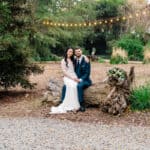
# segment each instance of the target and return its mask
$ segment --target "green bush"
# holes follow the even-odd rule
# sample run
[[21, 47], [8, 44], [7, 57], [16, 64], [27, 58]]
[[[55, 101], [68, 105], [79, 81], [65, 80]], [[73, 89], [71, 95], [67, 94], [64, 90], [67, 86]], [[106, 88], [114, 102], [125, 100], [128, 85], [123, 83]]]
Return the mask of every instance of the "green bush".
[[126, 58], [124, 58], [120, 56], [115, 56], [117, 57], [113, 57], [110, 59], [110, 63], [113, 64], [128, 64], [128, 59]]
[[117, 41], [117, 46], [122, 48], [128, 52], [129, 59], [132, 60], [143, 60], [143, 45], [142, 41], [139, 41], [141, 40], [137, 38], [130, 35], [126, 35], [122, 37], [121, 38], [121, 39]]
[[33, 32], [33, 18], [31, 19], [32, 12], [29, 4], [27, 0], [25, 0], [15, 1], [15, 5], [14, 6], [14, 1], [5, 0], [5, 3], [4, 1], [0, 2], [0, 55], [0, 88], [4, 88], [7, 89], [10, 87], [14, 87], [17, 85], [19, 85], [24, 88], [33, 88], [35, 84], [30, 82], [29, 78], [27, 77], [33, 73], [42, 73], [42, 69], [38, 66], [37, 65], [32, 63], [31, 60], [31, 51], [32, 49], [30, 43], [30, 37]]
[[131, 109], [134, 110], [141, 110], [150, 109], [150, 83], [147, 84], [142, 86], [141, 86], [132, 90], [130, 98], [131, 105]]

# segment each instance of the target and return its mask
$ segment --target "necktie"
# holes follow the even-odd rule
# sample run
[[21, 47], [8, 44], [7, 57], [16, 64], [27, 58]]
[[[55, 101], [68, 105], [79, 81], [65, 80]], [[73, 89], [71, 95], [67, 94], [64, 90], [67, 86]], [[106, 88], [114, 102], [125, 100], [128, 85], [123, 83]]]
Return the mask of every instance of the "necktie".
[[79, 67], [80, 63], [79, 64], [79, 59], [77, 59], [77, 67]]
[[77, 75], [79, 74], [79, 70], [80, 66], [79, 59], [77, 59], [76, 71]]

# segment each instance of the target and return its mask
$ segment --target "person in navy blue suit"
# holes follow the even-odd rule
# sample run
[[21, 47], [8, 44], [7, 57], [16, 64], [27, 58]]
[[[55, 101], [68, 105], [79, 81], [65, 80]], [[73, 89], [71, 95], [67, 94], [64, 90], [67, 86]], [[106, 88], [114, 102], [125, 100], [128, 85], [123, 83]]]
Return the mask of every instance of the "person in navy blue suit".
[[[84, 110], [85, 112], [84, 99], [83, 95], [84, 93], [84, 89], [88, 88], [92, 83], [91, 78], [90, 80], [91, 67], [89, 59], [84, 55], [82, 55], [82, 51], [79, 47], [75, 49], [75, 58], [74, 62], [75, 72], [78, 78], [77, 77], [76, 82], [78, 82], [77, 87], [78, 94], [78, 98], [80, 103], [80, 108], [79, 110], [83, 112]], [[62, 95], [61, 99], [63, 102], [63, 100], [65, 96], [66, 87], [64, 84], [62, 91]]]

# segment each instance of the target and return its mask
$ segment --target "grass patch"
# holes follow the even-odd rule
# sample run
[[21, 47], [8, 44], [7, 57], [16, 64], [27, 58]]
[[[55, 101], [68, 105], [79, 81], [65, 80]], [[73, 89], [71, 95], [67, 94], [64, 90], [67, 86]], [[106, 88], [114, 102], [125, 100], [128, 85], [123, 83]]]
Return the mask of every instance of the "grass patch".
[[101, 63], [105, 63], [105, 61], [102, 57], [98, 57], [98, 62]]
[[140, 86], [134, 89], [133, 90], [131, 93], [130, 99], [131, 105], [131, 109], [134, 110], [143, 110], [150, 109], [150, 83], [146, 84], [142, 86]]
[[120, 48], [113, 48], [113, 50], [110, 61], [111, 64], [127, 64], [128, 62], [128, 55], [126, 51], [124, 49]]

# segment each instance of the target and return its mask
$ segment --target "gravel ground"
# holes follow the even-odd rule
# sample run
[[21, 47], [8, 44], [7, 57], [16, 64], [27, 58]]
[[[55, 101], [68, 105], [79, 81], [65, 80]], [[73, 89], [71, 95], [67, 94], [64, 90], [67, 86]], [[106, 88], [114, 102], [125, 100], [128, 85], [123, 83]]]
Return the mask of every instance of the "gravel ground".
[[4, 118], [0, 117], [0, 150], [150, 150], [150, 127], [133, 126], [117, 125], [111, 125], [88, 123], [84, 123], [72, 122], [65, 120], [58, 120], [46, 118]]

